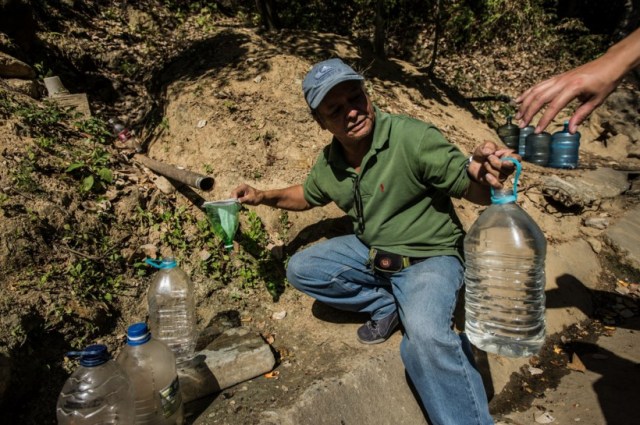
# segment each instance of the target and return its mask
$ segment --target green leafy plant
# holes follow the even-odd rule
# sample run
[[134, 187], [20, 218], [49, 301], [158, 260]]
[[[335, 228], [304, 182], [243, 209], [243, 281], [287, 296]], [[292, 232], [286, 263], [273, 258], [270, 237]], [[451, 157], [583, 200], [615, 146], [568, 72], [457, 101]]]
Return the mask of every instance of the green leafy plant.
[[38, 79], [44, 79], [44, 78], [53, 76], [53, 71], [49, 68], [45, 66], [43, 62], [38, 62], [34, 64], [34, 66]]
[[72, 174], [81, 179], [80, 191], [84, 193], [92, 191], [97, 192], [101, 192], [105, 190], [108, 184], [112, 183], [113, 179], [113, 175], [111, 170], [108, 166], [110, 158], [110, 154], [103, 149], [97, 146], [86, 157], [74, 162], [67, 167], [66, 172]]
[[22, 159], [17, 170], [14, 175], [14, 182], [19, 189], [29, 192], [33, 192], [36, 191], [37, 186], [34, 179], [34, 172], [36, 168], [36, 160], [37, 156], [33, 150], [27, 148], [26, 155]]
[[113, 276], [108, 273], [100, 262], [93, 261], [83, 258], [69, 265], [65, 271], [68, 282], [71, 288], [71, 293], [83, 299], [91, 299], [96, 300], [101, 299], [108, 302], [112, 302], [114, 294], [118, 292], [122, 283], [122, 276]]

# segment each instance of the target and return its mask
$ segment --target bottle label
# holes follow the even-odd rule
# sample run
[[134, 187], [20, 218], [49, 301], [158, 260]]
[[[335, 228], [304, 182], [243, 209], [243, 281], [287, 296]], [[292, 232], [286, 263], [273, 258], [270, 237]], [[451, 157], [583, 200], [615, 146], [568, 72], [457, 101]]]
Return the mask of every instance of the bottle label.
[[123, 142], [127, 141], [131, 136], [130, 132], [127, 129], [123, 129], [125, 130], [120, 131], [117, 136], [118, 136], [118, 139]]
[[176, 413], [182, 403], [182, 399], [180, 390], [178, 376], [174, 380], [170, 385], [163, 389], [159, 391], [164, 417], [167, 418], [171, 417], [175, 413]]

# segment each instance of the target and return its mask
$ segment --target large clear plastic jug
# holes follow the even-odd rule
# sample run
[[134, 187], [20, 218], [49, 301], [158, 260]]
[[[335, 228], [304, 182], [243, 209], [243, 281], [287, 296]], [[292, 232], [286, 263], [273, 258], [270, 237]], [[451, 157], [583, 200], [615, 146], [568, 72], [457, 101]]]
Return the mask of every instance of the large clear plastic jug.
[[175, 356], [166, 344], [152, 338], [146, 323], [137, 323], [129, 326], [127, 333], [127, 344], [120, 353], [117, 360], [129, 376], [132, 385], [135, 402], [135, 422], [130, 422], [138, 425], [180, 425], [184, 422], [182, 398], [177, 373]]
[[198, 336], [195, 307], [195, 299], [193, 283], [187, 274], [177, 266], [176, 262], [172, 257], [161, 260], [146, 259], [146, 263], [158, 269], [151, 282], [147, 294], [149, 313], [149, 327], [154, 337], [168, 345], [173, 351], [179, 364], [192, 358], [194, 354]]
[[512, 357], [526, 357], [536, 354], [543, 345], [545, 336], [545, 272], [546, 240], [541, 230], [531, 217], [516, 204], [517, 194], [517, 181], [522, 168], [514, 158], [507, 158], [516, 164], [517, 168], [513, 190], [492, 190], [492, 203], [479, 217], [471, 227], [464, 240], [464, 248], [466, 267], [464, 276], [466, 289], [465, 296], [465, 330], [470, 341], [477, 347], [485, 351]]
[[65, 382], [58, 399], [56, 412], [59, 425], [80, 425], [111, 424], [128, 425], [134, 423], [134, 412], [133, 391], [131, 383], [126, 373], [110, 356], [106, 346], [99, 344], [86, 347], [83, 351], [67, 353], [67, 357], [80, 359], [80, 365]]

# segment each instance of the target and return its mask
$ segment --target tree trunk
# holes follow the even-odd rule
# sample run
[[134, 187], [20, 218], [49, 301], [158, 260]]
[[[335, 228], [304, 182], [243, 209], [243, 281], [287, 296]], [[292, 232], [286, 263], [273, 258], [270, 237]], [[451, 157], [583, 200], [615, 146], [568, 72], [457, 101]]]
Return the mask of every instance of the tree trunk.
[[431, 61], [428, 67], [428, 73], [432, 76], [436, 62], [438, 51], [439, 40], [441, 36], [442, 28], [442, 0], [437, 0], [435, 3], [435, 11], [434, 16], [436, 16], [435, 23], [435, 32], [433, 48], [432, 54]]
[[276, 30], [280, 28], [280, 24], [279, 19], [277, 13], [277, 9], [276, 5], [275, 0], [256, 0], [256, 6], [261, 18], [261, 21], [265, 29], [269, 31]]
[[384, 0], [376, 0], [376, 12], [374, 24], [375, 25], [374, 32], [374, 51], [376, 55], [380, 58], [386, 58], [385, 45], [386, 38], [385, 33], [385, 24], [386, 24], [384, 16], [384, 6], [383, 4]]

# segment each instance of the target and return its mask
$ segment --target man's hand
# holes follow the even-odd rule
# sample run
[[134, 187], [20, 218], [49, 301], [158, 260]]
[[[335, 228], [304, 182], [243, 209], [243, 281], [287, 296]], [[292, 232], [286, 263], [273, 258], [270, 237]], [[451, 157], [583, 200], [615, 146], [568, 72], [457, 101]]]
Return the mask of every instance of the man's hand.
[[244, 204], [253, 205], [257, 205], [261, 204], [264, 198], [264, 192], [256, 189], [246, 184], [242, 184], [237, 187], [231, 192], [231, 197], [237, 198], [240, 203]]
[[523, 127], [528, 124], [536, 113], [546, 105], [548, 107], [536, 125], [535, 134], [543, 131], [555, 116], [574, 99], [578, 99], [581, 104], [575, 111], [569, 121], [569, 132], [575, 133], [578, 125], [584, 121], [596, 107], [602, 104], [612, 91], [617, 87], [618, 81], [608, 75], [614, 73], [608, 69], [606, 60], [601, 58], [544, 81], [527, 90], [515, 100], [519, 105], [519, 110], [515, 118], [521, 121], [519, 126]]
[[544, 81], [527, 90], [516, 99], [519, 109], [515, 119], [520, 120], [519, 124], [521, 128], [526, 126], [538, 111], [547, 106], [546, 110], [536, 126], [535, 133], [543, 131], [560, 110], [576, 98], [581, 104], [575, 111], [569, 121], [569, 130], [572, 134], [576, 132], [578, 125], [584, 121], [595, 108], [602, 104], [609, 95], [620, 83], [625, 75], [632, 70], [640, 66], [640, 27], [608, 49], [604, 55], [590, 62]]
[[241, 184], [230, 193], [232, 197], [237, 198], [240, 203], [254, 206], [262, 204], [277, 208], [294, 211], [304, 211], [313, 207], [308, 203], [304, 197], [303, 185], [296, 185], [281, 189], [268, 190], [264, 191], [256, 189], [246, 184]]
[[476, 147], [473, 153], [473, 157], [468, 169], [469, 175], [475, 182], [498, 189], [502, 188], [502, 183], [506, 180], [508, 176], [514, 172], [516, 168], [514, 163], [510, 161], [502, 161], [506, 157], [512, 157], [520, 161], [521, 157], [512, 150], [504, 148], [499, 149], [495, 142], [487, 141]]

